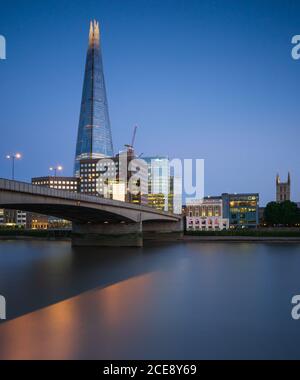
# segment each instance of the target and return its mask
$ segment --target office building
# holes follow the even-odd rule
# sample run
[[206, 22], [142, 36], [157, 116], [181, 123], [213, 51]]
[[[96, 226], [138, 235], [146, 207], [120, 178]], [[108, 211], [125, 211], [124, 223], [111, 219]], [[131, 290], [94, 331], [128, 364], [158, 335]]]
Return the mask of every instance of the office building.
[[76, 148], [74, 174], [77, 178], [79, 176], [80, 160], [85, 159], [94, 159], [108, 156], [109, 157], [113, 156], [113, 148], [111, 130], [104, 76], [101, 48], [100, 31], [98, 22], [94, 21], [90, 23], [89, 40], [85, 69], [81, 106]]
[[0, 209], [0, 226], [4, 227], [13, 228], [18, 227], [25, 228], [27, 225], [27, 213], [23, 211], [19, 210], [4, 209]]
[[259, 223], [259, 193], [239, 194], [229, 194], [225, 193], [222, 194], [223, 208], [223, 214], [224, 218], [229, 218], [230, 228], [256, 228]]
[[[80, 192], [90, 195], [137, 204], [147, 204], [147, 173], [147, 166], [140, 165], [135, 156], [133, 150], [121, 152], [114, 157], [110, 157], [99, 159], [85, 159], [81, 160], [79, 166]], [[134, 193], [132, 190], [136, 190]]]
[[[32, 184], [34, 185], [46, 187], [61, 190], [73, 192], [78, 192], [80, 187], [79, 186], [80, 182], [79, 178], [74, 177], [58, 176], [44, 176], [42, 177], [38, 177], [32, 178]], [[27, 225], [32, 229], [68, 228], [71, 227], [71, 222], [69, 221], [58, 218], [51, 216], [46, 216], [41, 214], [33, 213], [28, 213], [28, 220]]]
[[27, 220], [28, 228], [32, 229], [36, 229], [40, 230], [47, 229], [51, 227], [51, 225], [49, 222], [50, 217], [40, 214], [29, 212], [31, 213], [27, 213]]
[[227, 229], [229, 228], [229, 219], [223, 217], [223, 202], [221, 197], [207, 197], [201, 200], [189, 200], [187, 204], [185, 209], [186, 221], [186, 231], [217, 231]]
[[171, 171], [170, 162], [167, 157], [153, 156], [155, 157], [146, 157], [142, 159], [147, 163], [148, 167], [148, 205], [162, 211], [172, 212], [178, 214], [182, 214], [182, 201], [181, 186], [177, 186], [181, 183], [182, 179], [174, 176]]
[[78, 192], [80, 187], [79, 185], [80, 181], [79, 178], [74, 177], [56, 176], [46, 176], [42, 177], [36, 177], [31, 180], [32, 184], [35, 185], [47, 187], [55, 189], [64, 190], [74, 192]]

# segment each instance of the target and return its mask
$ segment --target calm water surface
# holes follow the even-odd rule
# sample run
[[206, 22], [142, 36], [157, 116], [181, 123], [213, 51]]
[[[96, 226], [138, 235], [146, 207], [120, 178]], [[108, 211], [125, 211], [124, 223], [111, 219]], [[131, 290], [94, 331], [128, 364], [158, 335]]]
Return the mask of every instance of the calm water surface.
[[295, 244], [209, 243], [185, 242], [161, 246], [157, 245], [140, 248], [72, 248], [69, 242], [51, 242], [1, 241], [0, 246], [0, 293], [6, 297], [8, 320], [0, 323], [0, 358], [80, 358], [103, 359], [144, 359], [271, 358], [300, 358], [300, 321], [294, 321], [291, 317], [291, 297], [300, 293], [300, 246]]

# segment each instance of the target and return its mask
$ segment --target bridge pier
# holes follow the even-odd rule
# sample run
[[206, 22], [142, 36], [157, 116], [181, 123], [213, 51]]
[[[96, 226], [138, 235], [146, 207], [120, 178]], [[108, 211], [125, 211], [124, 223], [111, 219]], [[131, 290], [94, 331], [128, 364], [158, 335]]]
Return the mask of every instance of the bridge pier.
[[144, 241], [172, 241], [181, 239], [183, 236], [183, 220], [176, 222], [152, 221], [147, 222], [125, 223], [116, 222], [110, 223], [73, 223], [72, 238], [72, 246], [129, 246], [142, 247]]
[[143, 241], [170, 241], [179, 240], [183, 238], [183, 217], [179, 221], [175, 222], [155, 221], [147, 222], [143, 222]]
[[132, 223], [119, 223], [121, 222], [92, 224], [93, 223], [73, 223], [72, 232], [72, 245], [75, 246], [132, 246], [139, 247], [143, 246], [142, 226], [142, 222]]

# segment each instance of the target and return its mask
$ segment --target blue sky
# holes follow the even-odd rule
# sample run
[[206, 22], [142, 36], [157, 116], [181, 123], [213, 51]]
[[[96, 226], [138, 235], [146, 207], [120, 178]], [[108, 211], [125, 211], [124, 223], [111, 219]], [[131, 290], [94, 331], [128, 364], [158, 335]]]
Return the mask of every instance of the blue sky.
[[59, 163], [63, 165], [65, 176], [72, 173], [88, 35], [89, 20], [95, 17], [101, 24], [103, 57], [114, 145], [116, 151], [130, 141], [134, 123], [139, 125], [136, 141], [136, 150], [145, 155], [167, 155], [171, 157], [205, 159], [205, 193], [211, 195], [226, 192], [260, 192], [262, 204], [274, 198], [276, 172], [285, 178], [289, 169], [292, 173], [293, 199], [300, 202], [299, 127], [300, 62], [291, 58], [291, 37], [300, 33], [300, 2], [283, 0], [258, 1], [184, 0], [86, 0], [0, 1], [0, 34], [5, 36], [7, 43], [7, 61], [0, 61], [0, 177], [10, 176], [10, 165], [4, 158], [7, 153], [21, 151], [24, 157], [16, 166], [17, 179], [28, 180], [33, 176], [47, 175], [49, 166]]

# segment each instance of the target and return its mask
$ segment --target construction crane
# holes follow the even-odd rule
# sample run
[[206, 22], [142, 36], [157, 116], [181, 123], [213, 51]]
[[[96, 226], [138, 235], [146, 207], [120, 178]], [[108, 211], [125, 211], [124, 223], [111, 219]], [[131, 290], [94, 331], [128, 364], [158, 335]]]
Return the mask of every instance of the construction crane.
[[136, 133], [138, 126], [136, 125], [135, 124], [132, 138], [131, 144], [125, 144], [125, 148], [126, 146], [129, 150], [133, 150], [134, 149], [134, 145], [136, 134]]
[[137, 125], [135, 125], [133, 135], [131, 145], [133, 149], [136, 135], [137, 127], [138, 129]]

